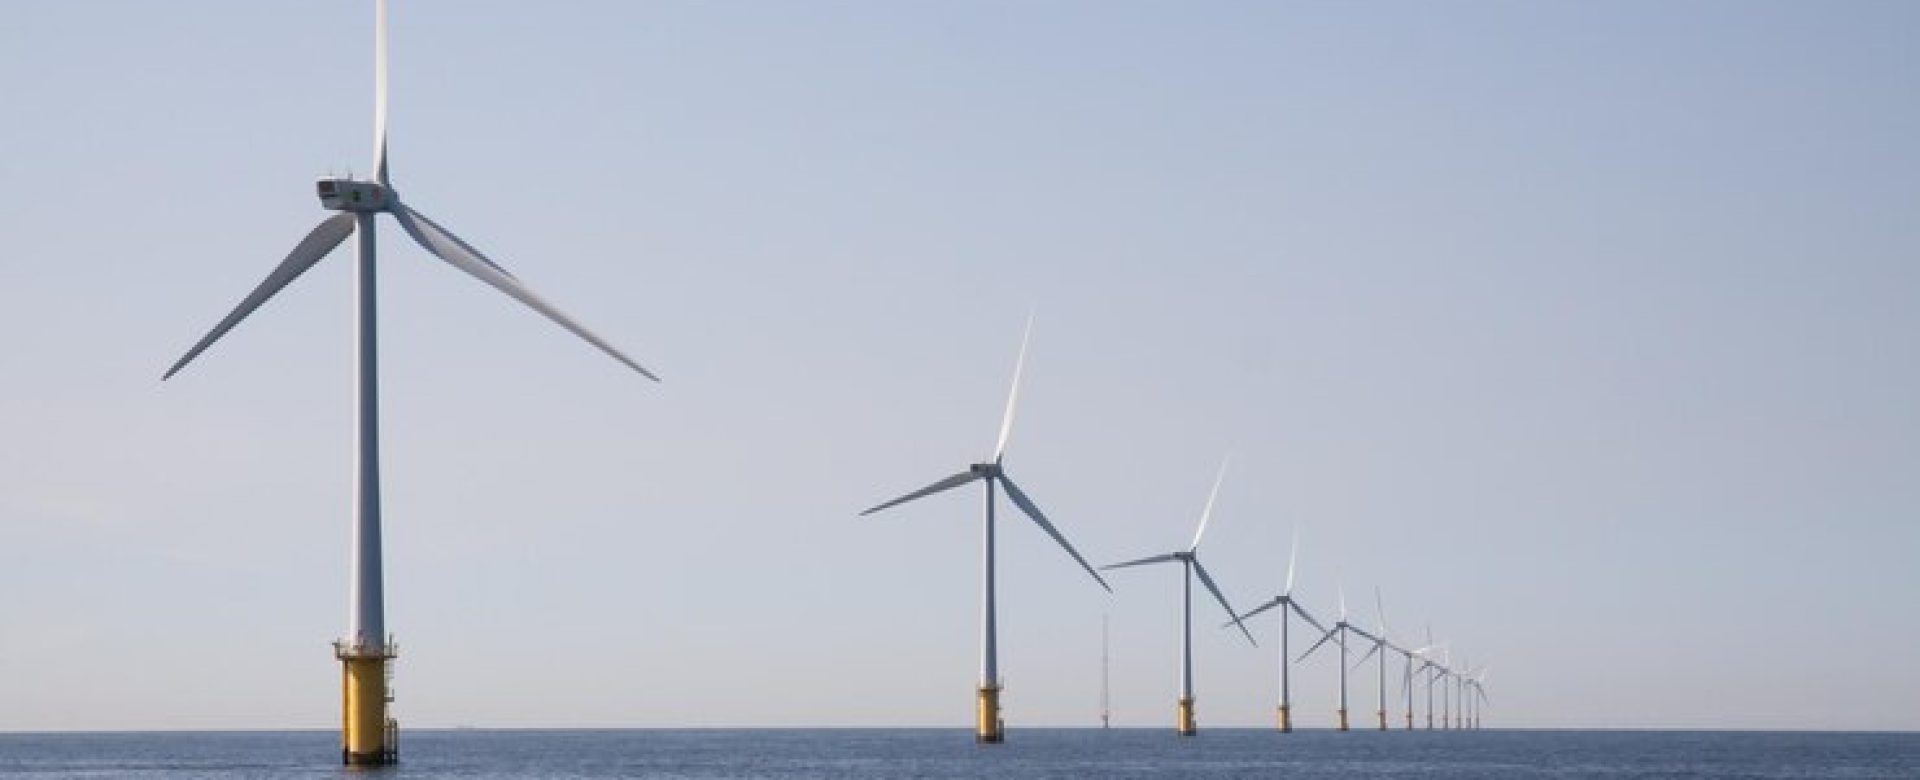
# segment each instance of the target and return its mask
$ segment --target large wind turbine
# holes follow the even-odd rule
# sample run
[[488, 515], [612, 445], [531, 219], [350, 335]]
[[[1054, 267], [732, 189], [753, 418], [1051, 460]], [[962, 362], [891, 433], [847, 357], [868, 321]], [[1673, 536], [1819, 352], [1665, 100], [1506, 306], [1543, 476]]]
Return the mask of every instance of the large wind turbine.
[[[1277, 721], [1279, 732], [1292, 732], [1290, 709], [1290, 663], [1289, 636], [1290, 612], [1323, 633], [1328, 630], [1307, 612], [1292, 596], [1295, 578], [1295, 565], [1297, 561], [1298, 535], [1296, 531], [1292, 542], [1284, 589], [1280, 595], [1240, 616], [1236, 620], [1243, 621], [1277, 606], [1282, 608], [1280, 615], [1280, 642], [1279, 655], [1280, 677], [1280, 700], [1277, 712]], [[1230, 622], [1221, 626], [1234, 625]]]
[[1257, 644], [1197, 557], [1197, 549], [1204, 534], [1228, 464], [1224, 459], [1200, 520], [1196, 534], [1190, 546], [1185, 550], [1109, 565], [1101, 568], [1112, 569], [1166, 562], [1180, 562], [1183, 567], [1183, 595], [1181, 661], [1181, 679], [1176, 722], [1177, 733], [1182, 736], [1191, 736], [1197, 733], [1194, 706], [1192, 654], [1191, 584], [1196, 574], [1251, 643]]
[[986, 484], [983, 541], [984, 574], [983, 579], [982, 656], [980, 679], [977, 690], [976, 739], [982, 743], [998, 743], [1004, 740], [1004, 724], [999, 714], [999, 695], [1002, 689], [997, 667], [995, 577], [995, 485], [1003, 486], [1014, 504], [1063, 548], [1104, 589], [1111, 593], [1111, 588], [1021, 489], [1007, 475], [1002, 464], [1014, 416], [1032, 323], [1030, 315], [1015, 369], [1012, 386], [993, 454], [989, 460], [970, 465], [967, 469], [921, 489], [863, 511], [862, 517], [891, 507], [978, 481]]
[[1339, 618], [1331, 629], [1325, 631], [1320, 639], [1295, 660], [1303, 661], [1331, 639], [1336, 639], [1340, 655], [1336, 662], [1339, 668], [1339, 686], [1338, 731], [1349, 731], [1347, 691], [1347, 663], [1348, 651], [1346, 634], [1353, 633], [1366, 634], [1350, 624], [1347, 619], [1347, 610], [1343, 587], [1339, 592]]
[[251, 293], [167, 371], [162, 380], [173, 376], [237, 324], [322, 259], [350, 235], [357, 235], [356, 336], [357, 354], [355, 516], [353, 525], [349, 624], [346, 636], [335, 643], [336, 657], [343, 663], [343, 762], [349, 764], [386, 764], [397, 760], [397, 723], [387, 716], [389, 662], [396, 652], [384, 625], [383, 606], [378, 441], [375, 216], [389, 213], [407, 234], [430, 253], [526, 305], [648, 378], [658, 378], [529, 290], [510, 273], [400, 199], [388, 178], [387, 121], [386, 3], [375, 0], [375, 75], [374, 180], [321, 178], [316, 187], [322, 206], [337, 213], [318, 224]]

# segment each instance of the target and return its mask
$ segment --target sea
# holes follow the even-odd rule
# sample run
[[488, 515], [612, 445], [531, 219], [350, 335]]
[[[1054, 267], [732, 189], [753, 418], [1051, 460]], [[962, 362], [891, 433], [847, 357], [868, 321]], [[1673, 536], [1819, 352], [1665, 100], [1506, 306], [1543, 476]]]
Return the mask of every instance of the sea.
[[404, 732], [399, 766], [356, 770], [339, 767], [335, 732], [0, 733], [0, 777], [47, 778], [468, 778], [991, 778], [1011, 780], [1026, 778], [1884, 778], [1920, 779], [1920, 733], [1860, 733], [1482, 730], [1478, 731], [1350, 732], [1303, 730], [1287, 735], [1264, 729], [1219, 729], [1180, 739], [1168, 729], [1034, 729], [1010, 731], [1004, 745], [979, 746], [961, 729], [461, 730]]

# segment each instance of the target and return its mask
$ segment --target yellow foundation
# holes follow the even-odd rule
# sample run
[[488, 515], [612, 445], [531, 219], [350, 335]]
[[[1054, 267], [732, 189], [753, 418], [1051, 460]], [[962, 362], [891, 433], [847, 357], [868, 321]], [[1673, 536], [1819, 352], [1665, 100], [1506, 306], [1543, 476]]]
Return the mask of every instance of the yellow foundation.
[[1337, 711], [1338, 719], [1338, 731], [1349, 731], [1348, 714], [1346, 709], [1342, 708]]
[[1194, 736], [1197, 732], [1197, 725], [1194, 710], [1194, 700], [1190, 698], [1183, 698], [1178, 700], [1177, 717], [1177, 733], [1181, 736]]
[[976, 732], [976, 742], [981, 743], [1001, 743], [1004, 739], [1004, 723], [1000, 715], [999, 697], [1000, 688], [996, 686], [984, 686], [977, 689]]
[[1378, 730], [1385, 731], [1388, 729], [1387, 714], [1385, 710], [1378, 710], [1377, 714]]
[[352, 648], [336, 645], [336, 657], [343, 663], [343, 706], [342, 761], [348, 765], [383, 765], [397, 762], [397, 722], [388, 717], [388, 705], [391, 699], [388, 683], [388, 665], [393, 656], [388, 648]]
[[1282, 732], [1292, 732], [1292, 727], [1290, 713], [1290, 706], [1283, 704], [1278, 707], [1278, 712], [1277, 716], [1278, 724], [1278, 729]]

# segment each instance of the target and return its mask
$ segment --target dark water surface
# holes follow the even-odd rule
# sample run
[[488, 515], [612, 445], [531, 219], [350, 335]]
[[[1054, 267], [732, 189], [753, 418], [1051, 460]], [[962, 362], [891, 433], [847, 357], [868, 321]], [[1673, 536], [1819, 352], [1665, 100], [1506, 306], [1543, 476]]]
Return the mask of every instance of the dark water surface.
[[976, 747], [965, 730], [794, 730], [418, 731], [405, 734], [400, 767], [354, 772], [336, 766], [336, 735], [330, 732], [0, 734], [0, 776], [48, 778], [279, 778], [283, 777], [428, 778], [1068, 778], [1135, 777], [1256, 778], [1402, 777], [1437, 778], [1629, 777], [1692, 778], [1920, 778], [1920, 734], [1705, 732], [1509, 731], [1388, 733], [1306, 731], [1285, 735], [1266, 730], [1211, 730], [1191, 739], [1178, 739], [1167, 729], [1031, 729], [1011, 732], [1004, 746]]

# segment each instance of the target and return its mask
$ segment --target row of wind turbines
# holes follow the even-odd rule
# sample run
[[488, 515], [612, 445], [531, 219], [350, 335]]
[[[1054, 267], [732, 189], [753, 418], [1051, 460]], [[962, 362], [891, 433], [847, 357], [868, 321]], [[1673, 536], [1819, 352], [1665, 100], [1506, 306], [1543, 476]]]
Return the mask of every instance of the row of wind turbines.
[[[327, 176], [316, 181], [316, 192], [323, 208], [336, 212], [316, 225], [257, 286], [165, 372], [162, 380], [171, 379], [255, 311], [353, 236], [355, 240], [355, 454], [348, 624], [345, 636], [334, 644], [334, 654], [342, 666], [341, 762], [352, 765], [390, 764], [398, 760], [398, 722], [390, 716], [392, 662], [398, 652], [384, 619], [378, 393], [376, 218], [384, 212], [424, 251], [525, 305], [646, 378], [659, 381], [654, 374], [532, 291], [520, 278], [401, 199], [389, 176], [388, 126], [387, 9], [385, 0], [375, 0], [374, 162], [371, 179]], [[1095, 568], [1084, 559], [1007, 474], [1002, 464], [1019, 389], [1018, 368], [993, 457], [918, 491], [870, 509], [870, 513], [977, 481], [986, 483], [986, 502], [982, 663], [978, 700], [978, 738], [998, 743], [1004, 736], [999, 707], [994, 598], [994, 512], [997, 488], [1003, 488], [1016, 506], [1051, 536], [1104, 588], [1111, 590]], [[1246, 615], [1235, 615], [1196, 554], [1213, 499], [1197, 534], [1187, 549], [1105, 567], [1109, 569], [1178, 561], [1186, 572], [1185, 648], [1191, 648], [1191, 580], [1196, 574], [1250, 640], [1241, 620], [1278, 604], [1320, 627], [1288, 594]], [[1344, 654], [1349, 633], [1374, 640], [1376, 652], [1383, 648], [1422, 661], [1418, 671], [1430, 684], [1446, 679], [1456, 683], [1456, 697], [1464, 702], [1470, 690], [1483, 699], [1479, 679], [1434, 661], [1425, 650], [1407, 651], [1345, 622], [1344, 615], [1316, 646], [1335, 639]], [[1180, 723], [1182, 733], [1193, 733], [1191, 655], [1184, 652]], [[1284, 675], [1280, 725], [1290, 727]], [[1284, 651], [1286, 624], [1281, 621]]]
[[[1344, 591], [1339, 593], [1337, 618], [1329, 628], [1293, 596], [1298, 547], [1297, 533], [1290, 551], [1284, 590], [1269, 601], [1244, 613], [1237, 612], [1201, 561], [1199, 551], [1231, 459], [1223, 459], [1191, 542], [1184, 548], [1099, 567], [1090, 564], [1007, 473], [1004, 462], [1032, 331], [1029, 317], [992, 456], [927, 486], [860, 512], [865, 516], [978, 481], [984, 483], [982, 633], [981, 668], [976, 693], [975, 738], [980, 743], [1002, 743], [1006, 732], [1000, 704], [1003, 682], [998, 672], [995, 558], [996, 488], [1003, 489], [1016, 507], [1052, 539], [1107, 593], [1113, 589], [1099, 571], [1177, 563], [1182, 569], [1180, 680], [1176, 713], [1176, 732], [1183, 737], [1198, 734], [1193, 679], [1193, 584], [1196, 578], [1230, 618], [1221, 628], [1236, 627], [1250, 645], [1258, 645], [1244, 621], [1279, 607], [1280, 653], [1280, 693], [1276, 725], [1281, 732], [1292, 732], [1291, 667], [1330, 644], [1338, 650], [1339, 682], [1338, 731], [1349, 731], [1348, 673], [1378, 657], [1378, 730], [1388, 730], [1387, 679], [1389, 658], [1402, 658], [1401, 684], [1405, 697], [1405, 729], [1415, 729], [1414, 688], [1424, 682], [1426, 689], [1426, 728], [1434, 728], [1434, 688], [1440, 687], [1442, 701], [1440, 728], [1479, 728], [1480, 705], [1486, 703], [1485, 668], [1454, 667], [1448, 649], [1433, 642], [1429, 628], [1426, 645], [1413, 649], [1389, 639], [1380, 592], [1375, 591], [1379, 622], [1373, 631], [1349, 621]], [[1295, 616], [1319, 631], [1319, 639], [1296, 659], [1290, 656], [1290, 624]], [[1350, 666], [1350, 642], [1365, 645], [1367, 651]], [[1101, 723], [1111, 723], [1103, 692]]]

